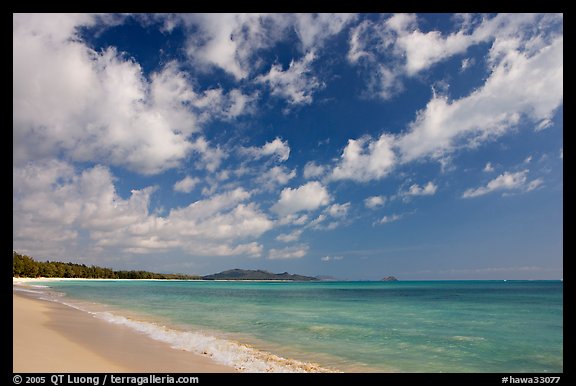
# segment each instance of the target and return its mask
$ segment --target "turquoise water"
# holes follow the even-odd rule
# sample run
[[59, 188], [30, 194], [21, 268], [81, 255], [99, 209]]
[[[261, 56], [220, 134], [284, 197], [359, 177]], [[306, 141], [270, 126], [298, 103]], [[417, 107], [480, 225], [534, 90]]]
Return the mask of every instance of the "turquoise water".
[[[559, 281], [446, 281], [408, 282], [329, 282], [307, 283], [272, 282], [148, 281], [111, 281], [85, 280], [43, 283], [54, 291], [66, 294], [59, 301], [70, 302], [111, 322], [128, 325], [158, 340], [163, 340], [180, 349], [208, 353], [215, 359], [246, 371], [280, 371], [278, 367], [254, 364], [249, 357], [255, 355], [265, 362], [267, 352], [284, 358], [317, 364], [323, 368], [342, 371], [423, 372], [563, 372], [563, 284]], [[276, 366], [283, 365], [275, 359]]]

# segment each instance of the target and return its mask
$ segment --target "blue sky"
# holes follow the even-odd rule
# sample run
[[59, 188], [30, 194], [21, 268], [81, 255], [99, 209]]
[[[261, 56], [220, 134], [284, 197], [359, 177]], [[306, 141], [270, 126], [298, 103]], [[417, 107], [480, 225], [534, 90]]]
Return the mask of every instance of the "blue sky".
[[206, 14], [116, 15], [106, 14], [14, 14], [13, 25], [13, 249], [40, 259], [62, 260], [125, 269], [206, 274], [233, 268], [261, 269], [362, 280], [394, 275], [402, 279], [558, 279], [563, 277], [563, 15], [551, 14]]

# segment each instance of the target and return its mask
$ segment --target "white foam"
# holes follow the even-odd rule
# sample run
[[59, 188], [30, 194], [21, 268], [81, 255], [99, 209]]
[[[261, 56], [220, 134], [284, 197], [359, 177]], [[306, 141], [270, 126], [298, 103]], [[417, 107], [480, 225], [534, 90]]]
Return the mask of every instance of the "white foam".
[[30, 293], [41, 294], [45, 293], [43, 291], [35, 290], [22, 286], [15, 286], [14, 285], [13, 290], [20, 292], [25, 292]]
[[62, 296], [65, 294], [52, 291], [47, 291], [50, 287], [40, 288], [34, 290], [19, 286], [18, 290], [35, 293], [38, 297], [47, 300], [54, 301], [90, 314], [109, 323], [126, 326], [155, 340], [166, 343], [175, 349], [187, 351], [209, 357], [216, 362], [233, 367], [240, 372], [295, 372], [303, 373], [310, 372], [335, 372], [337, 371], [324, 368], [316, 364], [304, 362], [292, 359], [287, 359], [268, 352], [262, 351], [248, 345], [214, 336], [198, 331], [184, 331], [171, 328], [151, 322], [138, 320], [107, 311], [94, 311], [93, 304], [76, 302], [70, 302]]
[[233, 367], [239, 371], [248, 372], [334, 372], [333, 370], [325, 369], [316, 364], [303, 362], [291, 359], [286, 359], [276, 355], [256, 349], [247, 345], [198, 332], [190, 331], [180, 331], [162, 326], [149, 322], [138, 321], [108, 312], [94, 312], [95, 316], [108, 322], [125, 326], [144, 334], [151, 338], [168, 344], [173, 348], [207, 356], [219, 363]]

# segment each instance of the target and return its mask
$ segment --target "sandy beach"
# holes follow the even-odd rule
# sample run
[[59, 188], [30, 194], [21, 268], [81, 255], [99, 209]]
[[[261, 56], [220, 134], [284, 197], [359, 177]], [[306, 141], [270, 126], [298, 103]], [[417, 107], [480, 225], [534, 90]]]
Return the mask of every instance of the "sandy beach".
[[36, 299], [21, 293], [13, 293], [13, 372], [171, 372], [194, 373], [212, 373], [235, 372], [233, 368], [216, 363], [209, 358], [185, 351], [175, 350], [164, 343], [153, 340], [126, 327], [111, 324], [93, 317], [89, 314], [58, 303]]

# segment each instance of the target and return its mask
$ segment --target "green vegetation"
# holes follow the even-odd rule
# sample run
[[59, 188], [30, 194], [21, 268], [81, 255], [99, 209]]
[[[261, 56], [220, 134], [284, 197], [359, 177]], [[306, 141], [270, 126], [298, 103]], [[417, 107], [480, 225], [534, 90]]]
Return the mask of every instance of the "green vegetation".
[[13, 277], [29, 277], [33, 278], [38, 277], [77, 278], [110, 279], [179, 279], [187, 280], [202, 279], [198, 276], [180, 274], [163, 274], [144, 271], [115, 271], [109, 268], [104, 268], [92, 265], [88, 266], [81, 264], [45, 261], [47, 262], [39, 262], [28, 256], [13, 252]]
[[192, 280], [204, 279], [205, 280], [277, 280], [300, 281], [314, 281], [319, 280], [318, 278], [286, 273], [276, 274], [261, 270], [248, 270], [236, 269], [225, 271], [215, 274], [205, 276], [201, 276], [180, 274], [163, 274], [144, 271], [115, 271], [109, 268], [104, 268], [96, 266], [87, 266], [83, 264], [56, 262], [52, 261], [40, 262], [36, 261], [31, 257], [13, 252], [13, 277], [28, 277], [33, 278], [40, 277], [73, 278], [114, 279], [169, 279]]

